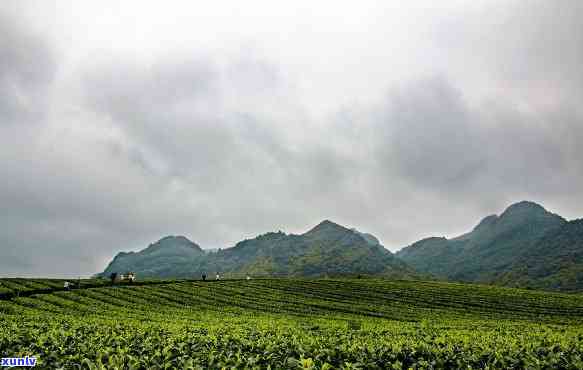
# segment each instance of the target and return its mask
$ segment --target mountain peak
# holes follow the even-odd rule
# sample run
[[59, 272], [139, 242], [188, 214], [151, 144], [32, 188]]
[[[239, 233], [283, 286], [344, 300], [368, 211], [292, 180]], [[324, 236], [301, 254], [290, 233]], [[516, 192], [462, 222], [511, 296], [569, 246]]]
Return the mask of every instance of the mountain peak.
[[187, 242], [191, 242], [189, 239], [184, 236], [180, 235], [175, 236], [173, 235], [169, 235], [162, 238], [158, 241], [158, 243], [168, 241], [174, 241]]
[[511, 205], [503, 212], [499, 218], [501, 221], [518, 220], [545, 219], [556, 219], [564, 222], [565, 220], [561, 217], [555, 214], [548, 211], [542, 206], [534, 202], [528, 201], [520, 201], [522, 202], [515, 203]]
[[202, 251], [201, 247], [184, 236], [178, 235], [178, 236], [171, 235], [164, 237], [151, 245], [145, 250], [159, 249], [165, 249], [179, 247], [177, 246], [184, 247], [190, 247], [198, 251]]
[[329, 220], [330, 219], [326, 219], [322, 221], [316, 226], [340, 226], [340, 225], [336, 223]]
[[313, 228], [306, 233], [307, 234], [312, 234], [317, 232], [328, 231], [350, 231], [350, 230], [342, 226], [327, 219], [321, 222]]
[[545, 208], [539, 204], [531, 201], [528, 201], [524, 200], [526, 201], [522, 201], [512, 204], [502, 213], [505, 214], [509, 212], [524, 211], [537, 212], [544, 211], [542, 212], [547, 212]]

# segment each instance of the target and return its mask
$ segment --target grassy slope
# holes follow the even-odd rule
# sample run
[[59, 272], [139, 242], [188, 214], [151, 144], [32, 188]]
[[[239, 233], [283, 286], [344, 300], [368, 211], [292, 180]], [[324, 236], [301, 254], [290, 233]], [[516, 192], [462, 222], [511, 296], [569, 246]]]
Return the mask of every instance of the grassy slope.
[[23, 297], [0, 301], [0, 356], [38, 355], [43, 364], [51, 367], [85, 362], [86, 368], [115, 367], [155, 368], [159, 366], [217, 368], [224, 366], [248, 367], [270, 365], [274, 368], [306, 366], [346, 368], [358, 363], [365, 368], [385, 368], [389, 363], [401, 368], [431, 364], [438, 367], [482, 366], [487, 363], [497, 367], [524, 367], [538, 361], [551, 367], [564, 366], [581, 367], [583, 328], [583, 296], [453, 283], [371, 280], [280, 280], [201, 282], [180, 282], [153, 285], [93, 288]]

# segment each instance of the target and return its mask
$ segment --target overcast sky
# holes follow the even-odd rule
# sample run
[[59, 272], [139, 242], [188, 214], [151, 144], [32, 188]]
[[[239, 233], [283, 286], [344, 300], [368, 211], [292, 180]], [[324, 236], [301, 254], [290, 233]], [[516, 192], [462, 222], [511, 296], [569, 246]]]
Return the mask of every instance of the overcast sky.
[[54, 2], [17, 0], [0, 2], [0, 276], [85, 276], [101, 271], [117, 251], [139, 250], [165, 235], [184, 235], [205, 248], [225, 247], [268, 231], [302, 233], [325, 218], [375, 235], [392, 251], [428, 236], [455, 236], [471, 229], [484, 215], [500, 213], [511, 203], [528, 198], [569, 219], [583, 217], [583, 6], [582, 0], [402, 1], [377, 1], [197, 2], [58, 1]]

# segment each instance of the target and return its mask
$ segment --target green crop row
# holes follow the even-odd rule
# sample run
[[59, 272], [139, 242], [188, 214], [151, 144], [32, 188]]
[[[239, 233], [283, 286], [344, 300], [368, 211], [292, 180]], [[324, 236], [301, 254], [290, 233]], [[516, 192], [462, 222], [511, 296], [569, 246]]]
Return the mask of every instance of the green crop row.
[[[576, 295], [553, 294], [474, 285], [382, 280], [344, 280], [260, 279], [248, 281], [225, 281], [215, 282], [179, 281], [148, 285], [103, 287], [87, 284], [86, 288], [16, 297], [0, 301], [0, 357], [37, 356], [40, 368], [89, 369], [301, 369], [371, 369], [548, 368], [583, 369], [583, 297]], [[17, 282], [24, 286], [43, 281]]]

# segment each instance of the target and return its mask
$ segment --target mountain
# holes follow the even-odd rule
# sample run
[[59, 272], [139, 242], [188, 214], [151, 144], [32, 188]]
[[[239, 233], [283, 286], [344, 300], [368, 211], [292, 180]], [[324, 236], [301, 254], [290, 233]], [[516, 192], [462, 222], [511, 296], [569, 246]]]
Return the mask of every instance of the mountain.
[[101, 275], [108, 276], [113, 272], [127, 272], [131, 271], [138, 272], [143, 276], [152, 276], [167, 277], [172, 276], [171, 271], [179, 275], [186, 273], [191, 268], [191, 264], [205, 255], [205, 252], [199, 246], [183, 236], [167, 236], [152, 244], [143, 250], [138, 252], [119, 252], [109, 264]]
[[533, 202], [523, 201], [510, 206], [500, 215], [491, 215], [485, 218], [470, 232], [453, 239], [439, 238], [428, 238], [417, 242], [396, 253], [398, 257], [421, 272], [429, 273], [437, 277], [451, 280], [481, 282], [494, 282], [503, 283], [502, 276], [518, 268], [532, 252], [538, 249], [543, 256], [548, 254], [547, 247], [551, 241], [563, 232], [565, 225], [569, 223], [560, 216], [549, 212], [541, 206]]
[[227, 277], [260, 276], [300, 276], [304, 277], [354, 275], [372, 275], [402, 278], [431, 276], [447, 280], [492, 283], [510, 286], [560, 290], [583, 290], [583, 220], [568, 221], [533, 202], [523, 201], [510, 206], [499, 215], [491, 215], [484, 218], [469, 232], [455, 238], [430, 237], [411, 244], [394, 255], [383, 247], [373, 235], [344, 227], [326, 219], [302, 235], [271, 232], [238, 243], [233, 247], [209, 252], [182, 236], [170, 236], [163, 238], [137, 253], [119, 252], [100, 276], [107, 276], [112, 272], [134, 271], [141, 277], [199, 277], [203, 273], [213, 276], [216, 271]]
[[583, 218], [565, 223], [562, 227], [547, 234], [534, 245], [529, 252], [525, 254], [514, 264], [510, 270], [499, 277], [496, 282], [504, 285], [535, 288], [540, 289], [551, 289], [569, 291], [583, 290]]
[[167, 237], [137, 253], [119, 253], [100, 276], [106, 276], [113, 272], [135, 271], [141, 277], [199, 277], [202, 273], [213, 274], [217, 272], [231, 276], [244, 276], [248, 274], [255, 276], [304, 276], [308, 277], [364, 274], [389, 276], [405, 278], [414, 275], [414, 271], [382, 246], [374, 236], [346, 228], [331, 221], [325, 220], [304, 234], [298, 235], [272, 232], [237, 243], [234, 247], [206, 253], [195, 244], [182, 237]]

